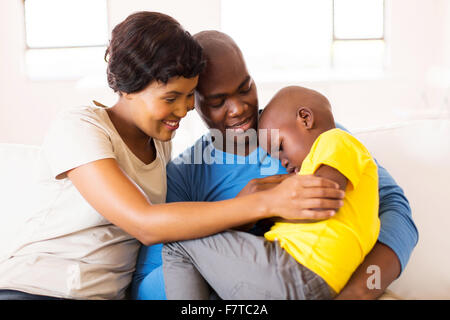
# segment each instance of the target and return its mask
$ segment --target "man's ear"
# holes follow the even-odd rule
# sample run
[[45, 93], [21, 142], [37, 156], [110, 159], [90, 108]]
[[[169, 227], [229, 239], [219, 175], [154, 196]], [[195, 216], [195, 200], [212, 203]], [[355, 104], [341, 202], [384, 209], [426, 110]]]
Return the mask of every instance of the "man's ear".
[[299, 107], [297, 111], [297, 120], [298, 124], [302, 126], [306, 129], [312, 129], [314, 126], [314, 115], [311, 109], [307, 107]]

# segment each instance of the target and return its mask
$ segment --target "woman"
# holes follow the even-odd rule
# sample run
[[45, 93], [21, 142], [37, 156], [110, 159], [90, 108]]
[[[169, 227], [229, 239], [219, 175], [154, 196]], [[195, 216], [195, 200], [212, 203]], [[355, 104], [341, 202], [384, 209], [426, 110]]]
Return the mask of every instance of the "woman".
[[[140, 242], [146, 245], [157, 243], [201, 237], [263, 218], [278, 215], [288, 219], [327, 218], [331, 211], [317, 213], [304, 209], [295, 192], [300, 189], [298, 178], [292, 177], [272, 191], [214, 203], [200, 202], [164, 204], [166, 196], [166, 175], [165, 166], [170, 159], [170, 141], [181, 120], [194, 106], [194, 91], [205, 64], [200, 45], [172, 18], [163, 14], [151, 12], [139, 12], [131, 15], [114, 28], [107, 52], [109, 85], [118, 95], [118, 102], [109, 109], [98, 103], [93, 106], [67, 110], [58, 117], [45, 139], [39, 177], [40, 192], [37, 197], [36, 210], [27, 221], [13, 249], [0, 263], [0, 299], [119, 299], [124, 297], [134, 269]], [[324, 179], [313, 179], [311, 184], [324, 187], [329, 208], [339, 209], [343, 195], [334, 184]]]

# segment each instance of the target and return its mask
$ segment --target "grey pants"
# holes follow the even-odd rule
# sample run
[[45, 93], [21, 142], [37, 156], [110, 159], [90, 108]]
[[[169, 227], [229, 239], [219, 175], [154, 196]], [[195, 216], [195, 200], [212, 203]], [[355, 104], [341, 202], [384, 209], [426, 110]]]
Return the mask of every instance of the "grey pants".
[[299, 263], [275, 242], [266, 241], [263, 237], [253, 235], [245, 232], [231, 230], [208, 237], [165, 244], [162, 251], [163, 267], [166, 295], [167, 299], [184, 300], [192, 300], [196, 299], [205, 300], [209, 299], [212, 288], [220, 298], [228, 300], [243, 300], [247, 299], [262, 300], [304, 300], [331, 299], [336, 295], [323, 279]]

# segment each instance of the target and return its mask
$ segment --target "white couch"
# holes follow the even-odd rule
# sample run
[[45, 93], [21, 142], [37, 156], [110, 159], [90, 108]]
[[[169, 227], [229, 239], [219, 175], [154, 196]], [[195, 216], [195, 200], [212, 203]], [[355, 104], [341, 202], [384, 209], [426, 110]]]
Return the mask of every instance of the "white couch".
[[366, 130], [355, 134], [367, 147], [372, 154], [391, 174], [397, 182], [404, 190], [412, 209], [413, 218], [419, 233], [419, 241], [411, 256], [409, 263], [400, 277], [389, 287], [388, 296], [405, 299], [450, 299], [450, 239], [447, 234], [450, 228], [450, 118], [446, 116], [442, 118], [417, 120]]
[[[414, 220], [419, 231], [419, 241], [403, 274], [389, 288], [383, 299], [450, 299], [450, 240], [447, 234], [450, 228], [450, 118], [443, 119], [428, 119], [406, 122], [354, 133], [368, 148], [384, 167], [388, 170], [403, 189], [411, 204]], [[27, 201], [33, 193], [34, 172], [36, 161], [39, 156], [40, 149], [35, 146], [0, 144], [0, 215], [2, 219], [0, 226], [0, 256], [7, 251], [20, 225], [30, 211], [32, 201]]]

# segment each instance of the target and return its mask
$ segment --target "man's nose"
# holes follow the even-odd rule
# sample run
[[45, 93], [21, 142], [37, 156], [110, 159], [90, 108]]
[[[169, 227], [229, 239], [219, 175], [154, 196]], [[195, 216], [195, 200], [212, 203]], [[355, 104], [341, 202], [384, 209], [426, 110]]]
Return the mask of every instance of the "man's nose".
[[237, 98], [230, 97], [227, 102], [228, 104], [228, 112], [229, 116], [233, 117], [237, 117], [243, 114], [247, 107], [245, 103], [239, 99]]

